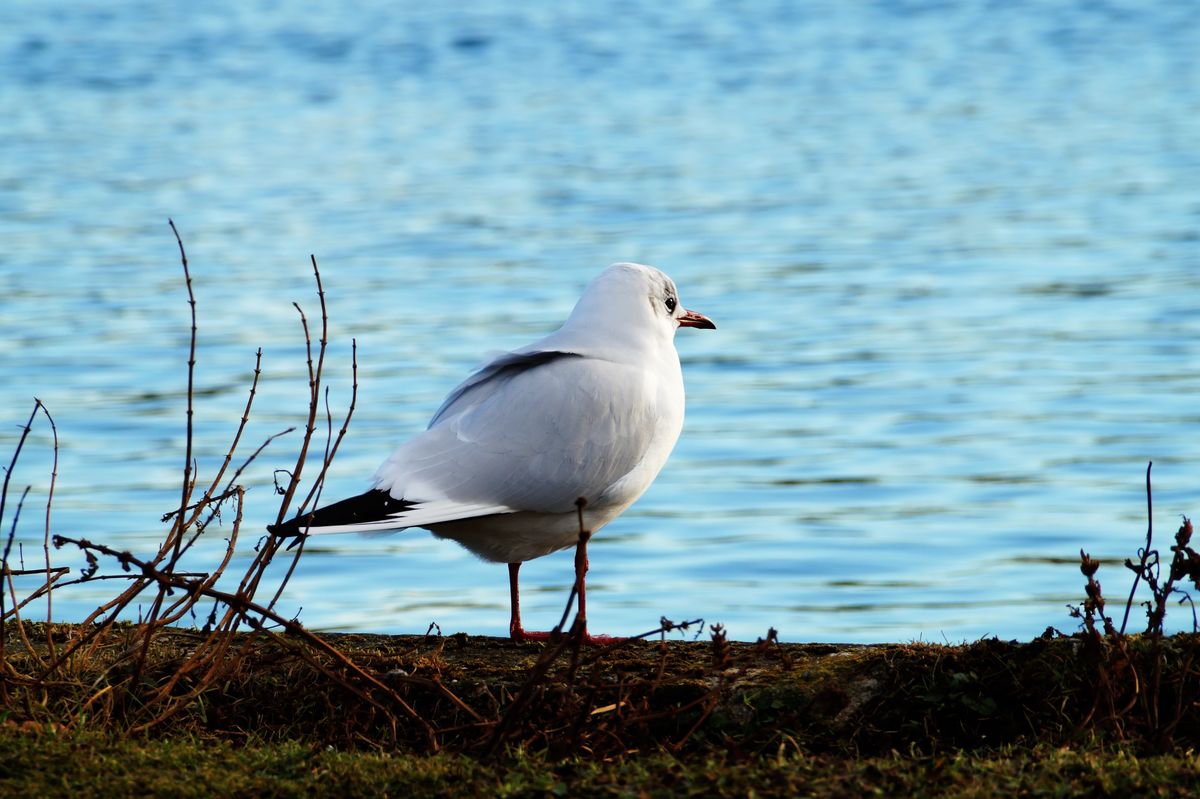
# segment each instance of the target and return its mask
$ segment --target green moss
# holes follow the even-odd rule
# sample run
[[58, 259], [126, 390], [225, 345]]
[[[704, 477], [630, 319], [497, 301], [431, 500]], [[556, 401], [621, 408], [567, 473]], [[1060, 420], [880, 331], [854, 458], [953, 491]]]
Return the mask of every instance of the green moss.
[[590, 797], [905, 796], [985, 797], [1007, 795], [1075, 797], [1150, 795], [1169, 797], [1191, 796], [1200, 777], [1200, 761], [1191, 753], [1139, 757], [1128, 750], [1109, 748], [1068, 749], [1039, 746], [930, 757], [889, 754], [866, 758], [806, 754], [784, 747], [773, 755], [740, 759], [711, 755], [687, 758], [660, 751], [614, 760], [593, 759], [582, 754], [560, 761], [524, 751], [510, 752], [490, 762], [455, 754], [423, 755], [377, 752], [348, 752], [284, 742], [235, 746], [228, 742], [181, 739], [118, 740], [96, 735], [71, 736], [20, 732], [11, 726], [0, 732], [0, 795], [55, 797], [280, 797], [308, 795], [470, 797]]

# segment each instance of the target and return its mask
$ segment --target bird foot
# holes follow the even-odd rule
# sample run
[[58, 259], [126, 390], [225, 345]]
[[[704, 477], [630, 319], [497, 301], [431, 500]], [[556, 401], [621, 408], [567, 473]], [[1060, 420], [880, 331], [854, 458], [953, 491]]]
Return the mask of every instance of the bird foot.
[[[518, 642], [530, 641], [541, 642], [556, 642], [572, 636], [572, 631], [564, 632], [556, 630], [552, 631], [526, 631], [522, 628], [510, 628], [510, 636], [513, 641]], [[590, 635], [584, 627], [582, 631], [582, 642], [587, 645], [594, 646], [605, 646], [625, 642], [628, 638], [604, 635]]]

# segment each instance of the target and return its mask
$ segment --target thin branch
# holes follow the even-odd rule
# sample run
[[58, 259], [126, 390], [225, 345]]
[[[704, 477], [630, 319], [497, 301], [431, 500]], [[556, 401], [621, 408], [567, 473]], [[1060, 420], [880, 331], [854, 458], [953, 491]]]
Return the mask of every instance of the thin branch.
[[314, 256], [310, 256], [321, 310], [322, 330], [318, 350], [317, 363], [314, 369], [312, 353], [312, 344], [306, 317], [298, 304], [292, 303], [300, 315], [305, 337], [309, 375], [310, 401], [309, 415], [305, 428], [305, 438], [290, 482], [279, 510], [276, 523], [282, 523], [301, 477], [311, 439], [315, 429], [315, 423], [320, 404], [320, 395], [319, 391], [327, 340], [328, 319], [324, 292], [318, 265]]
[[[54, 496], [58, 472], [59, 444], [56, 425], [52, 416], [47, 408], [39, 399], [35, 398], [36, 407], [40, 409], [45, 416], [50, 426], [53, 440], [51, 475], [46, 500], [43, 546], [46, 580], [46, 585], [50, 586], [54, 581], [51, 577], [52, 569], [50, 553], [51, 529], [51, 512]], [[46, 593], [46, 641], [49, 654], [53, 658], [55, 651], [55, 646], [50, 626], [53, 620], [53, 592], [49, 590]]]
[[[24, 445], [31, 430], [33, 420], [37, 413], [40, 401], [34, 407], [22, 431], [5, 474], [2, 486], [0, 486], [0, 526], [3, 523], [11, 477]], [[0, 664], [5, 662], [5, 649], [6, 631], [4, 626], [6, 593], [0, 584]], [[15, 537], [16, 526], [14, 518], [13, 526], [7, 538], [2, 556], [0, 556], [0, 573], [6, 573], [9, 568], [9, 558]], [[0, 680], [0, 697], [7, 699], [7, 684]]]
[[[225, 457], [216, 475], [200, 501], [189, 507], [196, 509], [196, 513], [183, 525], [184, 529], [196, 523], [200, 513], [200, 509], [210, 500], [220, 483], [235, 454], [244, 431], [248, 423], [261, 373], [262, 349], [258, 348], [256, 352], [255, 366], [251, 383], [243, 413], [233, 439], [227, 450]], [[229, 496], [229, 487], [227, 486], [223, 494]]]
[[[10, 612], [19, 635], [29, 654], [39, 663], [43, 662], [36, 652], [29, 640], [26, 632], [24, 623], [19, 614], [20, 603], [18, 604], [13, 576], [17, 573], [9, 568], [7, 562], [4, 562], [0, 574], [7, 580], [8, 588], [12, 595], [15, 606]], [[14, 534], [26, 499], [31, 489], [30, 485], [26, 486], [17, 505], [12, 524], [12, 531], [10, 535], [10, 541]], [[4, 594], [4, 586], [0, 583], [0, 595]], [[0, 647], [0, 657], [4, 650]], [[7, 663], [1, 657], [0, 662]]]
[[[358, 368], [356, 339], [352, 339], [352, 384], [350, 402], [341, 426], [331, 448], [327, 445], [325, 460], [312, 488], [300, 508], [308, 507], [310, 502], [315, 505], [323, 488], [328, 471], [346, 434], [357, 403], [358, 384], [357, 379]], [[300, 555], [304, 548], [306, 537], [301, 537], [290, 566], [268, 606], [274, 608], [291, 578], [298, 563]], [[328, 408], [328, 394], [326, 394], [326, 404], [327, 418], [331, 418]]]
[[[1152, 510], [1153, 510], [1151, 480], [1152, 460], [1147, 465], [1146, 476], [1147, 529], [1145, 549], [1140, 553], [1140, 566], [1135, 571], [1135, 578], [1126, 605], [1120, 633], [1124, 635], [1133, 602], [1139, 582], [1146, 568], [1152, 545], [1153, 519]], [[1133, 567], [1127, 562], [1127, 566]]]
[[[275, 623], [283, 628], [285, 632], [302, 640], [317, 650], [330, 657], [349, 673], [370, 685], [401, 708], [426, 731], [430, 746], [437, 748], [434, 731], [419, 713], [392, 689], [351, 661], [341, 652], [296, 622], [283, 617], [244, 597], [215, 589], [200, 582], [183, 579], [169, 572], [157, 569], [149, 562], [141, 560], [127, 551], [121, 551], [83, 539], [55, 536], [55, 545], [72, 544], [83, 550], [92, 550], [116, 559], [122, 564], [137, 567], [145, 577], [157, 583], [164, 589], [177, 588], [203, 595]], [[338, 682], [364, 701], [382, 711], [386, 712], [385, 708], [367, 692], [341, 677]], [[330, 676], [337, 678], [335, 674], [313, 662]]]
[[[169, 219], [169, 224], [178, 244], [190, 309], [191, 321], [188, 366], [187, 404], [186, 413], [186, 444], [180, 506], [180, 519], [184, 515], [192, 489], [193, 446], [194, 388], [194, 377], [196, 358], [197, 326], [196, 315], [196, 304], [187, 257], [182, 240], [173, 220]], [[182, 536], [175, 536], [175, 550], [172, 563], [179, 558], [181, 552]]]

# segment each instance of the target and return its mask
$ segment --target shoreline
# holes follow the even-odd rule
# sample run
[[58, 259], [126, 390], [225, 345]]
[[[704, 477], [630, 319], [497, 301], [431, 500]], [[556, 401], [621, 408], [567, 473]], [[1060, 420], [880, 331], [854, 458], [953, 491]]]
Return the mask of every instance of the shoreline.
[[[0, 733], [0, 786], [69, 786], [80, 795], [109, 795], [117, 775], [129, 791], [198, 795], [187, 773], [220, 771], [218, 795], [287, 795], [316, 786], [363, 795], [394, 791], [435, 795], [552, 796], [554, 785], [575, 795], [665, 795], [685, 787], [684, 795], [784, 795], [800, 791], [825, 796], [850, 795], [873, 783], [888, 794], [928, 793], [930, 787], [985, 796], [992, 780], [1010, 781], [1014, 790], [1032, 790], [1047, 781], [1065, 786], [1063, 795], [1097, 795], [1097, 784], [1183, 796], [1200, 772], [1200, 703], [1194, 702], [1200, 635], [1042, 638], [1025, 643], [985, 640], [967, 644], [794, 644], [771, 641], [634, 641], [609, 648], [515, 642], [498, 638], [332, 634], [321, 637], [381, 686], [368, 686], [321, 652], [304, 654], [285, 633], [241, 633], [225, 638], [221, 678], [196, 689], [178, 677], [208, 640], [199, 630], [159, 629], [142, 682], [156, 690], [169, 683], [180, 701], [148, 728], [143, 708], [105, 706], [114, 689], [93, 690], [87, 699], [63, 686], [41, 686], [41, 706], [19, 700], [22, 686], [10, 676], [32, 658], [11, 623], [7, 628], [7, 701]], [[75, 670], [81, 685], [107, 670], [122, 641], [138, 641], [136, 624], [112, 629], [113, 652], [98, 651]], [[24, 624], [27, 639], [64, 643], [79, 627]], [[249, 787], [241, 794], [229, 780], [239, 773]]]

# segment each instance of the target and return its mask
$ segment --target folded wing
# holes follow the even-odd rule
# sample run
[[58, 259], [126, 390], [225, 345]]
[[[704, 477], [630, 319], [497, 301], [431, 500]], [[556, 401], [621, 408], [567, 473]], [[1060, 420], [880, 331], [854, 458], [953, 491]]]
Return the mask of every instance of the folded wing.
[[566, 352], [510, 353], [490, 363], [453, 391], [435, 415], [429, 428], [397, 449], [375, 474], [374, 488], [419, 506], [450, 508], [480, 506], [494, 512], [533, 511], [549, 513], [571, 512], [580, 495], [592, 503], [603, 500], [604, 490], [635, 468], [644, 456], [653, 437], [656, 415], [654, 376], [637, 366]]

